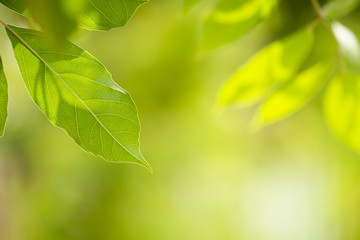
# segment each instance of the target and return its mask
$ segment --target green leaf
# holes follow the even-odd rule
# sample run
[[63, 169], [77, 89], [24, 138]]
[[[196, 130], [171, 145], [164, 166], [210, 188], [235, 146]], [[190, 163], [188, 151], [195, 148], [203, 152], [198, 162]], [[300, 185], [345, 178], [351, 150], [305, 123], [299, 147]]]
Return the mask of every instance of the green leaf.
[[[77, 13], [77, 21], [79, 26], [91, 30], [107, 30], [121, 26], [122, 26], [130, 19], [137, 9], [137, 8], [148, 1], [144, 0], [89, 0], [85, 1], [81, 0], [66, 0], [68, 1], [60, 0], [51, 1], [45, 0], [35, 0], [42, 3], [43, 7], [48, 6], [52, 10], [59, 10], [59, 4], [64, 7], [65, 10], [71, 9], [74, 4], [77, 7], [72, 11]], [[43, 13], [40, 11], [36, 11], [37, 7], [32, 0], [14, 0], [0, 0], [4, 5], [26, 16], [30, 16], [30, 12], [28, 9], [33, 9], [32, 13], [34, 16], [34, 12]], [[57, 18], [62, 15], [52, 15], [52, 11], [45, 15], [49, 16], [51, 21], [55, 21], [55, 23], [62, 23], [64, 19]], [[39, 24], [41, 25], [47, 25], [42, 15]]]
[[204, 49], [212, 49], [233, 41], [237, 39], [267, 17], [268, 17], [277, 4], [278, 0], [223, 0], [218, 3], [215, 9], [206, 20], [204, 26], [203, 39]]
[[356, 9], [360, 4], [360, 0], [333, 0], [324, 6], [324, 13], [327, 18], [332, 19], [337, 19], [347, 15]]
[[[67, 36], [75, 30], [77, 26], [75, 14], [71, 11], [69, 6], [70, 2], [62, 0], [0, 0], [0, 2], [9, 8], [28, 17], [32, 17], [40, 26], [44, 31], [50, 35], [55, 42], [61, 43], [65, 40]], [[73, 0], [72, 5], [76, 2], [80, 0]]]
[[334, 78], [327, 90], [324, 99], [324, 114], [329, 126], [337, 137], [351, 148], [359, 152], [360, 152], [360, 107], [360, 75], [348, 72], [346, 73], [340, 74]]
[[219, 104], [223, 106], [235, 104], [240, 105], [248, 105], [257, 102], [260, 98], [277, 85], [285, 82], [291, 79], [297, 72], [303, 62], [310, 52], [313, 42], [313, 34], [312, 29], [305, 28], [284, 39], [272, 43], [263, 49], [258, 53], [248, 62], [235, 73], [235, 75], [228, 80], [223, 87], [220, 93], [219, 100]]
[[7, 114], [8, 102], [8, 89], [7, 82], [3, 68], [3, 66], [1, 58], [0, 59], [0, 136], [4, 135], [3, 134], [6, 121], [8, 113]]
[[268, 96], [262, 104], [255, 118], [256, 125], [260, 127], [264, 125], [281, 119], [293, 113], [298, 110], [303, 106], [321, 89], [331, 76], [334, 66], [334, 61], [327, 62], [321, 62], [307, 69], [302, 72], [292, 80], [286, 83]]
[[101, 63], [87, 52], [68, 41], [61, 50], [53, 49], [40, 32], [11, 26], [7, 26], [7, 32], [12, 44], [19, 67], [27, 88], [32, 98], [53, 124], [62, 128], [85, 150], [112, 162], [124, 162], [138, 164], [144, 166], [151, 171], [151, 167], [141, 155], [139, 147], [139, 137], [140, 127], [136, 108], [129, 94], [113, 81], [111, 75]]
[[147, 0], [89, 0], [85, 1], [82, 7], [80, 16], [79, 17], [79, 26], [87, 29], [94, 30], [109, 30], [117, 27], [122, 26], [130, 19], [137, 9], [140, 6], [147, 2]]

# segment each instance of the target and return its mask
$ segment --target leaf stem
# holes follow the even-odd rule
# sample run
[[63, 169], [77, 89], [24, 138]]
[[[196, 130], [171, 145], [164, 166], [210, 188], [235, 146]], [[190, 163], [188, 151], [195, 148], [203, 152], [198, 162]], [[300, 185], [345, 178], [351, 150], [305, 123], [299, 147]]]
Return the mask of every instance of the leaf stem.
[[339, 62], [340, 69], [341, 71], [345, 71], [346, 67], [345, 65], [344, 58], [340, 45], [336, 36], [331, 27], [331, 23], [330, 22], [326, 17], [318, 1], [319, 0], [310, 0], [316, 14], [318, 18], [325, 27], [329, 32], [332, 37], [335, 44], [336, 50], [337, 58]]
[[0, 23], [8, 30], [18, 38], [19, 40], [20, 41], [40, 60], [46, 65], [46, 63], [38, 53], [31, 48], [17, 33], [13, 30], [4, 22], [0, 19]]
[[0, 19], [0, 23], [6, 27], [7, 27], [7, 24]]

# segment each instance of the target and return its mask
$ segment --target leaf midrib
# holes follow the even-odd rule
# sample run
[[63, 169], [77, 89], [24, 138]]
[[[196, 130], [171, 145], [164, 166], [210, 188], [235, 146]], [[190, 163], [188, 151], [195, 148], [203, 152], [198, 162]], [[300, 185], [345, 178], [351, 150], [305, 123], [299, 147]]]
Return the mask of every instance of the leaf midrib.
[[61, 78], [61, 77], [44, 59], [23, 39], [13, 30], [6, 24], [2, 22], [1, 22], [4, 26], [26, 46], [38, 59], [56, 75], [65, 85], [74, 95], [74, 96], [80, 100], [82, 104], [86, 107], [91, 114], [104, 130], [125, 150], [132, 156], [141, 162], [148, 168], [149, 168], [149, 164], [141, 159], [137, 157], [121, 144], [109, 131], [102, 123], [92, 111], [86, 103], [81, 99], [79, 95], [77, 95], [75, 91], [67, 84], [65, 80]]

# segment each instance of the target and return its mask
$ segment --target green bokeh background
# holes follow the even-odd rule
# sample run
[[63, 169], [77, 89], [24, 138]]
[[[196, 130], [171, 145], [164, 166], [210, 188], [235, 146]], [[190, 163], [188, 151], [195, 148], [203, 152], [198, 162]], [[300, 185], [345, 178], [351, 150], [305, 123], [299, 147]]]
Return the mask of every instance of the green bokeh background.
[[[213, 51], [203, 52], [198, 50], [201, 9], [195, 8], [184, 14], [182, 0], [154, 0], [141, 7], [126, 26], [106, 32], [92, 32], [81, 30], [70, 39], [98, 58], [112, 73], [115, 81], [130, 92], [138, 107], [141, 124], [141, 146], [143, 154], [154, 169], [153, 175], [139, 166], [108, 163], [84, 152], [60, 129], [53, 127], [28, 96], [4, 30], [0, 29], [0, 49], [9, 85], [9, 116], [4, 137], [0, 138], [0, 240], [90, 239], [99, 240], [138, 239], [171, 240], [197, 239], [292, 240], [345, 240], [360, 239], [360, 156], [336, 140], [326, 125], [321, 113], [321, 95], [312, 100], [310, 104], [289, 118], [254, 133], [248, 125], [255, 108], [243, 109], [230, 108], [220, 113], [213, 109], [219, 89], [238, 67], [256, 51], [272, 40], [287, 35], [315, 17], [308, 0], [284, 0], [277, 11], [266, 21], [237, 41]], [[28, 27], [25, 19], [0, 5], [0, 18], [10, 24]], [[342, 23], [354, 30], [359, 35], [359, 10], [342, 19]], [[327, 38], [319, 29], [317, 49], [313, 55], [328, 53]]]

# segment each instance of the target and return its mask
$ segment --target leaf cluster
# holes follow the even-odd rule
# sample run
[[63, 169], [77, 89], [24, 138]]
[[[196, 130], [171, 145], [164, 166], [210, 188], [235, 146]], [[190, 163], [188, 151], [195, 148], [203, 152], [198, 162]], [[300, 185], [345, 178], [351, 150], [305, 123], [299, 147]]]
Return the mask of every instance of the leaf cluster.
[[[318, 94], [324, 93], [323, 102], [323, 110], [326, 121], [336, 136], [352, 149], [360, 152], [360, 107], [360, 74], [359, 69], [360, 57], [358, 40], [353, 32], [337, 21], [339, 19], [352, 13], [360, 4], [360, 0], [332, 0], [321, 6], [317, 0], [308, 0], [317, 18], [289, 35], [275, 41], [261, 49], [235, 72], [224, 84], [218, 97], [218, 107], [238, 106], [243, 107], [256, 105], [257, 110], [252, 123], [256, 130], [287, 117], [299, 110]], [[220, 0], [214, 2], [204, 19], [202, 41], [207, 49], [212, 49], [234, 41], [270, 16], [280, 3], [276, 0], [267, 1], [259, 0]], [[326, 32], [328, 43], [324, 43], [319, 47], [330, 46], [330, 55], [318, 56], [315, 62], [308, 61], [316, 49], [317, 33], [320, 29]], [[185, 1], [185, 7], [200, 5], [202, 1]]]

